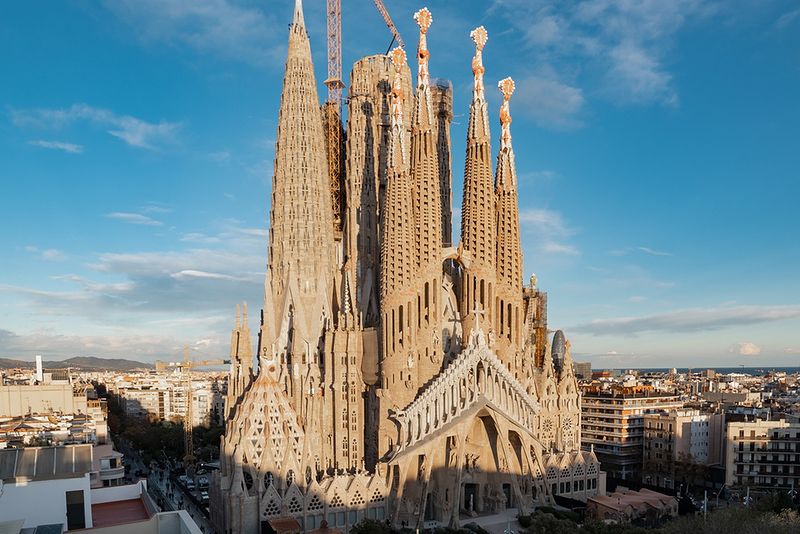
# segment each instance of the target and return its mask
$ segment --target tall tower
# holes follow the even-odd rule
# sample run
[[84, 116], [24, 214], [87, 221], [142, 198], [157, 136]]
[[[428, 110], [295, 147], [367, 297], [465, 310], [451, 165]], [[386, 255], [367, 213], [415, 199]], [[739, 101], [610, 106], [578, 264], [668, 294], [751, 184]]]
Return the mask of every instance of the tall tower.
[[415, 323], [412, 319], [412, 303], [415, 299], [412, 284], [415, 272], [414, 248], [414, 219], [411, 207], [412, 194], [406, 152], [404, 148], [405, 140], [404, 130], [402, 73], [406, 62], [405, 52], [399, 47], [392, 51], [393, 74], [391, 96], [391, 130], [389, 143], [388, 172], [381, 247], [381, 269], [382, 347], [381, 374], [383, 382], [378, 393], [380, 400], [381, 424], [386, 424], [388, 428], [379, 430], [379, 450], [390, 450], [389, 438], [394, 435], [394, 425], [388, 422], [389, 410], [403, 407], [412, 401], [416, 392], [416, 357], [413, 351], [413, 339]]
[[500, 111], [501, 135], [501, 143], [497, 161], [495, 195], [496, 193], [497, 247], [496, 257], [497, 265], [497, 308], [495, 314], [497, 349], [499, 357], [516, 373], [518, 378], [522, 377], [523, 366], [521, 360], [523, 343], [522, 260], [521, 254], [516, 170], [510, 132], [511, 118], [509, 103], [515, 88], [512, 78], [505, 78], [499, 82], [498, 86], [503, 96], [503, 100]]
[[439, 302], [441, 298], [442, 251], [442, 223], [441, 190], [439, 175], [439, 162], [437, 154], [437, 141], [435, 136], [436, 118], [433, 108], [429, 69], [429, 54], [426, 35], [432, 21], [432, 17], [427, 7], [415, 12], [414, 17], [420, 29], [418, 52], [418, 78], [415, 104], [411, 124], [411, 171], [413, 187], [413, 204], [415, 219], [415, 243], [417, 303], [412, 315], [416, 318], [417, 336], [416, 350], [418, 362], [417, 384], [424, 384], [441, 369], [442, 353], [439, 339], [441, 335]]
[[253, 354], [250, 333], [247, 316], [247, 305], [243, 302], [242, 309], [242, 315], [240, 320], [240, 306], [236, 305], [236, 325], [231, 334], [231, 347], [230, 351], [231, 367], [225, 404], [225, 420], [231, 417], [233, 407], [237, 405], [253, 380]]
[[281, 363], [282, 376], [298, 410], [300, 406], [301, 385], [309, 375], [317, 374], [323, 331], [332, 319], [332, 289], [336, 263], [331, 202], [322, 122], [309, 42], [305, 27], [301, 0], [296, 0], [293, 22], [290, 28], [287, 57], [278, 121], [270, 219], [269, 259], [265, 285], [265, 304], [259, 343], [259, 358], [272, 357]]
[[494, 287], [496, 246], [495, 219], [495, 207], [489, 125], [483, 77], [485, 71], [482, 60], [482, 50], [488, 39], [487, 31], [481, 26], [472, 31], [470, 35], [476, 46], [472, 67], [474, 77], [473, 94], [469, 116], [462, 210], [461, 245], [465, 266], [462, 281], [462, 304], [461, 315], [464, 319], [463, 332], [468, 335], [473, 325], [475, 316], [473, 311], [479, 308], [483, 310], [490, 325], [495, 325]]

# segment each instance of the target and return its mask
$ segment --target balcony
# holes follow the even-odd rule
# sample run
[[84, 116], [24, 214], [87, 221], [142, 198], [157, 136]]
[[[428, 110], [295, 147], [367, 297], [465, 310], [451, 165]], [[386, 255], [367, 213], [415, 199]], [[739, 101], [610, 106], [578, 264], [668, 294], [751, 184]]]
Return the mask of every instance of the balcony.
[[100, 480], [114, 480], [122, 478], [125, 476], [125, 471], [124, 466], [113, 468], [101, 468], [99, 472], [99, 476]]

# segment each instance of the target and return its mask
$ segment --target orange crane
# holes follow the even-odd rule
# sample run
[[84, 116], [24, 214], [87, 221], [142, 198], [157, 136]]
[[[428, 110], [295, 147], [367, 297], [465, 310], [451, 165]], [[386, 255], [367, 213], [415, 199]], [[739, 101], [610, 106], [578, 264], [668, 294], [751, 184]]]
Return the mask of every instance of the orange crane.
[[374, 3], [379, 12], [382, 16], [387, 26], [393, 35], [393, 39], [390, 43], [387, 53], [391, 49], [392, 45], [396, 41], [399, 47], [405, 48], [404, 43], [385, 6], [381, 0], [374, 0]]
[[341, 232], [344, 207], [344, 159], [343, 154], [345, 146], [344, 130], [342, 126], [342, 91], [344, 84], [342, 80], [341, 53], [341, 0], [326, 0], [327, 28], [328, 76], [324, 83], [328, 89], [328, 98], [322, 109], [323, 123], [325, 136], [328, 165], [329, 185], [333, 211], [333, 219], [334, 231], [337, 237], [341, 237]]

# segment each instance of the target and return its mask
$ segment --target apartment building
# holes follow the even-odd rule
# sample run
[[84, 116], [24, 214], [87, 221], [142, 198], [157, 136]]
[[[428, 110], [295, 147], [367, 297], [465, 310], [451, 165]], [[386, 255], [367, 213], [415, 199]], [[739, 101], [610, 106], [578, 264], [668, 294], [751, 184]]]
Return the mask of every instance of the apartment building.
[[749, 421], [730, 421], [727, 427], [726, 484], [733, 487], [774, 488], [778, 487], [789, 488], [800, 488], [800, 424], [781, 419], [776, 421], [763, 420]]
[[673, 409], [644, 414], [644, 430], [642, 482], [668, 489], [675, 489], [682, 483], [698, 484], [697, 479], [707, 478], [703, 472], [705, 467], [713, 465], [722, 465], [724, 461], [725, 418], [723, 413], [703, 413], [695, 409]]
[[635, 387], [614, 388], [607, 391], [589, 388], [584, 389], [581, 406], [581, 445], [586, 450], [593, 449], [601, 463], [602, 469], [607, 472], [609, 477], [637, 481], [641, 480], [644, 434], [644, 417], [645, 413], [682, 408], [682, 403], [678, 396], [654, 391], [650, 388], [637, 386]]
[[[130, 484], [106, 484], [101, 479], [103, 472], [113, 478], [115, 474], [111, 465], [121, 458], [109, 451], [101, 451], [96, 464], [92, 445], [70, 445], [62, 447], [51, 447], [0, 450], [0, 479], [2, 490], [0, 501], [0, 530], [5, 534], [16, 534], [35, 532], [63, 532], [68, 530], [89, 529], [95, 534], [203, 534], [187, 511], [160, 512], [147, 493], [145, 480]], [[105, 460], [109, 461], [107, 469], [103, 465]], [[96, 467], [101, 475], [96, 477]]]
[[110, 390], [116, 395], [127, 414], [136, 417], [143, 417], [160, 421], [182, 418], [187, 414], [188, 403], [192, 402], [192, 426], [208, 426], [212, 423], [222, 424], [222, 418], [224, 414], [224, 380], [213, 377], [197, 377], [192, 380], [190, 392], [187, 381], [178, 374], [144, 374], [142, 375], [127, 375], [116, 380]]

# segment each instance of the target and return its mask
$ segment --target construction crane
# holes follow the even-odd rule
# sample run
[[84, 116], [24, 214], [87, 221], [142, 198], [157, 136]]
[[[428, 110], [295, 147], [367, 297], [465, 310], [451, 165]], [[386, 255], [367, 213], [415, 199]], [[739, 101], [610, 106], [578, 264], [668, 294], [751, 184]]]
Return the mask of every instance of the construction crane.
[[327, 78], [324, 82], [328, 90], [327, 100], [322, 109], [328, 165], [329, 186], [332, 204], [334, 232], [337, 238], [341, 237], [342, 224], [344, 207], [344, 194], [343, 179], [344, 175], [343, 154], [345, 146], [344, 130], [342, 124], [342, 92], [344, 85], [342, 80], [341, 41], [341, 0], [326, 0], [327, 24], [327, 39], [328, 69]]
[[183, 360], [179, 362], [156, 362], [156, 371], [162, 371], [172, 369], [176, 370], [180, 373], [182, 385], [184, 391], [185, 409], [183, 421], [184, 447], [184, 465], [190, 472], [193, 467], [194, 461], [193, 428], [193, 421], [194, 417], [193, 410], [193, 383], [190, 371], [197, 367], [231, 364], [230, 360], [216, 359], [197, 361], [191, 361], [189, 354], [189, 347], [185, 346], [183, 352]]
[[404, 43], [385, 6], [381, 0], [374, 0], [374, 3], [379, 12], [382, 16], [385, 22], [392, 34], [393, 38], [389, 45], [387, 52], [391, 49], [392, 45], [396, 42], [400, 48], [405, 48]]
[[222, 359], [208, 359], [210, 360], [194, 361], [189, 361], [185, 360], [177, 362], [165, 362], [158, 360], [155, 363], [155, 368], [157, 372], [162, 372], [174, 370], [180, 372], [191, 370], [197, 367], [216, 366], [230, 364], [232, 360]]

